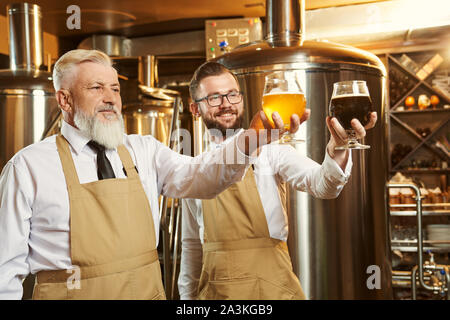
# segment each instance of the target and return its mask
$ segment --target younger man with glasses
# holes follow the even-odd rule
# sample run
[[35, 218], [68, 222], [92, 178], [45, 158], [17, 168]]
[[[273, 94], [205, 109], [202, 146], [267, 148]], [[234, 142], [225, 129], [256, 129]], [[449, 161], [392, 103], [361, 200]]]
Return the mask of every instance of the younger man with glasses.
[[[326, 122], [331, 134], [322, 166], [310, 159], [297, 153], [295, 149], [288, 145], [268, 145], [261, 148], [256, 162], [248, 170], [243, 180], [233, 185], [213, 199], [207, 200], [190, 199], [183, 200], [182, 227], [182, 246], [181, 267], [178, 283], [181, 299], [304, 299], [305, 297], [298, 279], [293, 272], [286, 242], [288, 234], [287, 217], [285, 207], [285, 181], [297, 190], [304, 191], [321, 198], [334, 198], [338, 196], [349, 177], [352, 165], [350, 151], [335, 151], [336, 146], [344, 144], [347, 135], [336, 119], [327, 118]], [[242, 129], [243, 99], [236, 77], [225, 67], [215, 62], [206, 62], [196, 70], [190, 85], [190, 94], [193, 101], [189, 108], [195, 116], [201, 116], [211, 135], [211, 148], [227, 143], [232, 128], [237, 132]], [[364, 128], [355, 118], [352, 124], [359, 138], [365, 136], [365, 130], [374, 126], [376, 121], [376, 113], [372, 113], [370, 123]], [[308, 119], [311, 111], [307, 110], [300, 122]], [[279, 115], [274, 113], [274, 121], [279, 120]]]

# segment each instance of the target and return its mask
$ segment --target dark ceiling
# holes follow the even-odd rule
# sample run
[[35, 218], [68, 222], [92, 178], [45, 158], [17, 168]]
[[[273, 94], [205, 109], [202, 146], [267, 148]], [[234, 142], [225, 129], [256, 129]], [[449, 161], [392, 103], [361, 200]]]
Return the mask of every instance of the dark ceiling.
[[[37, 0], [28, 2], [37, 4], [41, 7], [43, 15], [43, 31], [62, 37], [78, 37], [96, 33], [105, 33], [121, 35], [132, 37], [203, 29], [205, 18], [260, 17], [265, 17], [265, 0], [134, 0], [76, 0]], [[306, 0], [305, 6], [307, 10], [329, 7], [381, 1], [386, 0]], [[71, 30], [67, 28], [66, 22], [70, 15], [67, 12], [67, 8], [72, 5], [77, 5], [81, 11], [81, 30]], [[11, 1], [0, 0], [0, 13], [6, 15], [6, 4], [25, 1]]]

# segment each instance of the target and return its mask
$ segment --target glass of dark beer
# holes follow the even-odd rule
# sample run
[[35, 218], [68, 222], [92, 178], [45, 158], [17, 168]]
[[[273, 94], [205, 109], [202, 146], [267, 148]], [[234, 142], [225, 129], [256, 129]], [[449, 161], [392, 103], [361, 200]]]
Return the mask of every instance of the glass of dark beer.
[[354, 81], [344, 81], [334, 83], [332, 96], [330, 101], [329, 108], [330, 116], [335, 117], [346, 131], [349, 137], [345, 145], [336, 147], [337, 150], [354, 149], [369, 149], [370, 146], [361, 144], [357, 141], [355, 132], [351, 125], [351, 119], [358, 119], [363, 126], [367, 125], [370, 120], [370, 115], [372, 108], [372, 103], [367, 86], [365, 81], [356, 80]]

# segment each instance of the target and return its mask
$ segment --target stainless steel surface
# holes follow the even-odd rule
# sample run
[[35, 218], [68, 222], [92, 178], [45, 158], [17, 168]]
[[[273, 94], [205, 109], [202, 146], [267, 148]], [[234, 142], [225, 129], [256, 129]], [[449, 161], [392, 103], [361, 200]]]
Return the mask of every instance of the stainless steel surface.
[[78, 46], [79, 49], [94, 49], [102, 51], [110, 56], [117, 56], [126, 57], [131, 56], [131, 40], [121, 36], [109, 35], [92, 35], [94, 36], [84, 39]]
[[52, 133], [51, 125], [55, 131], [59, 128], [55, 120], [59, 115], [59, 109], [55, 98], [50, 73], [38, 69], [42, 63], [42, 43], [41, 16], [39, 6], [24, 3], [8, 6], [8, 16], [10, 43], [10, 63], [11, 69], [0, 70], [0, 170], [15, 153], [26, 146], [40, 140], [44, 134]]
[[139, 75], [139, 101], [134, 103], [129, 103], [123, 106], [123, 113], [125, 127], [127, 134], [138, 134], [143, 135], [150, 134], [163, 143], [169, 146], [169, 141], [171, 124], [174, 115], [179, 120], [179, 109], [174, 114], [174, 108], [180, 108], [180, 103], [174, 104], [176, 100], [180, 95], [177, 91], [155, 87], [158, 78], [156, 58], [152, 56], [139, 57], [138, 73]]
[[138, 78], [140, 83], [148, 87], [158, 87], [158, 77], [156, 59], [155, 55], [147, 55], [139, 57], [138, 68]]
[[266, 16], [267, 20], [266, 25], [266, 30], [267, 30], [265, 39], [270, 42], [274, 43], [281, 42], [288, 44], [292, 41], [296, 42], [302, 39], [305, 23], [305, 1], [303, 0], [294, 1], [288, 0], [277, 0], [273, 1], [267, 1], [266, 5], [267, 7]]
[[180, 254], [181, 236], [181, 223], [182, 205], [182, 201], [177, 201], [178, 205], [176, 206], [175, 215], [176, 219], [175, 224], [175, 229], [173, 237], [172, 270], [171, 290], [171, 294], [170, 298], [171, 300], [175, 299], [175, 292], [177, 292], [177, 284], [179, 265], [178, 267], [179, 262], [178, 259]]
[[[392, 299], [390, 252], [387, 236], [387, 225], [385, 185], [387, 178], [387, 125], [385, 91], [385, 68], [377, 57], [367, 52], [343, 45], [320, 41], [294, 41], [273, 43], [265, 41], [235, 49], [231, 53], [221, 56], [217, 61], [232, 69], [238, 77], [242, 89], [245, 93], [245, 124], [249, 123], [252, 115], [260, 109], [265, 75], [271, 71], [294, 69], [302, 72], [302, 84], [307, 98], [307, 108], [311, 109], [311, 117], [300, 129], [307, 139], [306, 143], [297, 146], [298, 151], [320, 163], [324, 160], [326, 145], [330, 137], [325, 122], [334, 82], [346, 80], [366, 80], [373, 103], [373, 110], [378, 112], [378, 121], [376, 127], [370, 130], [363, 142], [372, 146], [371, 151], [352, 151], [353, 167], [351, 177], [338, 198], [331, 200], [317, 199], [305, 193], [288, 189], [289, 247], [294, 271], [299, 277], [308, 299]], [[380, 267], [381, 289], [370, 290], [367, 286], [367, 268], [373, 265]], [[278, 16], [273, 12], [266, 14], [276, 20]], [[272, 21], [271, 25], [278, 26], [278, 21]], [[268, 0], [266, 8], [273, 8]], [[284, 16], [292, 17], [292, 12]]]
[[[174, 283], [174, 279], [177, 268], [177, 259], [175, 258], [171, 258], [171, 252], [173, 252], [173, 256], [177, 258], [178, 249], [179, 220], [177, 219], [174, 236], [173, 230], [174, 226], [173, 222], [176, 216], [180, 215], [181, 211], [179, 211], [180, 206], [175, 204], [176, 200], [163, 196], [160, 198], [160, 219], [162, 235], [163, 249], [163, 277], [166, 295], [169, 299], [173, 299], [175, 290]], [[182, 101], [180, 97], [177, 97], [173, 102], [173, 115], [171, 118], [170, 126], [168, 129], [168, 134], [170, 135], [179, 128], [179, 112], [181, 108]], [[177, 152], [178, 144], [178, 140], [179, 136], [174, 135], [174, 139], [170, 139], [168, 142], [168, 147]], [[175, 235], [175, 248], [173, 248], [173, 241]], [[168, 210], [170, 210], [170, 215], [166, 214]], [[170, 208], [169, 207], [169, 202], [171, 203]]]
[[417, 291], [416, 276], [418, 268], [418, 266], [417, 265], [413, 267], [411, 274], [411, 285], [412, 295], [411, 293], [412, 300], [417, 300]]
[[125, 127], [128, 134], [136, 134], [145, 135], [150, 134], [167, 146], [169, 141], [169, 130], [173, 112], [172, 106], [173, 102], [169, 101], [159, 101], [152, 98], [141, 103], [131, 104], [124, 106], [122, 113], [123, 114]]
[[37, 5], [25, 3], [16, 3], [7, 6], [7, 14], [9, 29], [9, 42], [10, 64], [10, 69], [15, 70], [21, 69], [32, 70], [39, 69], [43, 63], [43, 36], [41, 24], [41, 11], [39, 6]]

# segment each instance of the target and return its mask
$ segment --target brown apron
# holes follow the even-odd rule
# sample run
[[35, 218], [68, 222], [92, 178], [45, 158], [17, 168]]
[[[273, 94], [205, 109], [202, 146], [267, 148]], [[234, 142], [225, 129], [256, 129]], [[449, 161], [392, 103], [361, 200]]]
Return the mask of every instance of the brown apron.
[[251, 167], [242, 181], [232, 185], [214, 199], [202, 201], [204, 226], [203, 263], [198, 292], [198, 299], [217, 299], [246, 300], [305, 299], [299, 280], [293, 272], [286, 242], [270, 238], [267, 222], [255, 181], [253, 171]]
[[60, 135], [55, 138], [67, 185], [70, 204], [70, 252], [72, 263], [76, 268], [74, 273], [64, 270], [42, 271], [37, 274], [37, 282], [32, 299], [165, 299], [156, 244], [154, 224], [150, 207], [145, 193], [134, 164], [126, 148], [122, 144], [117, 149], [127, 175], [127, 179], [106, 179], [80, 185], [67, 140]]

